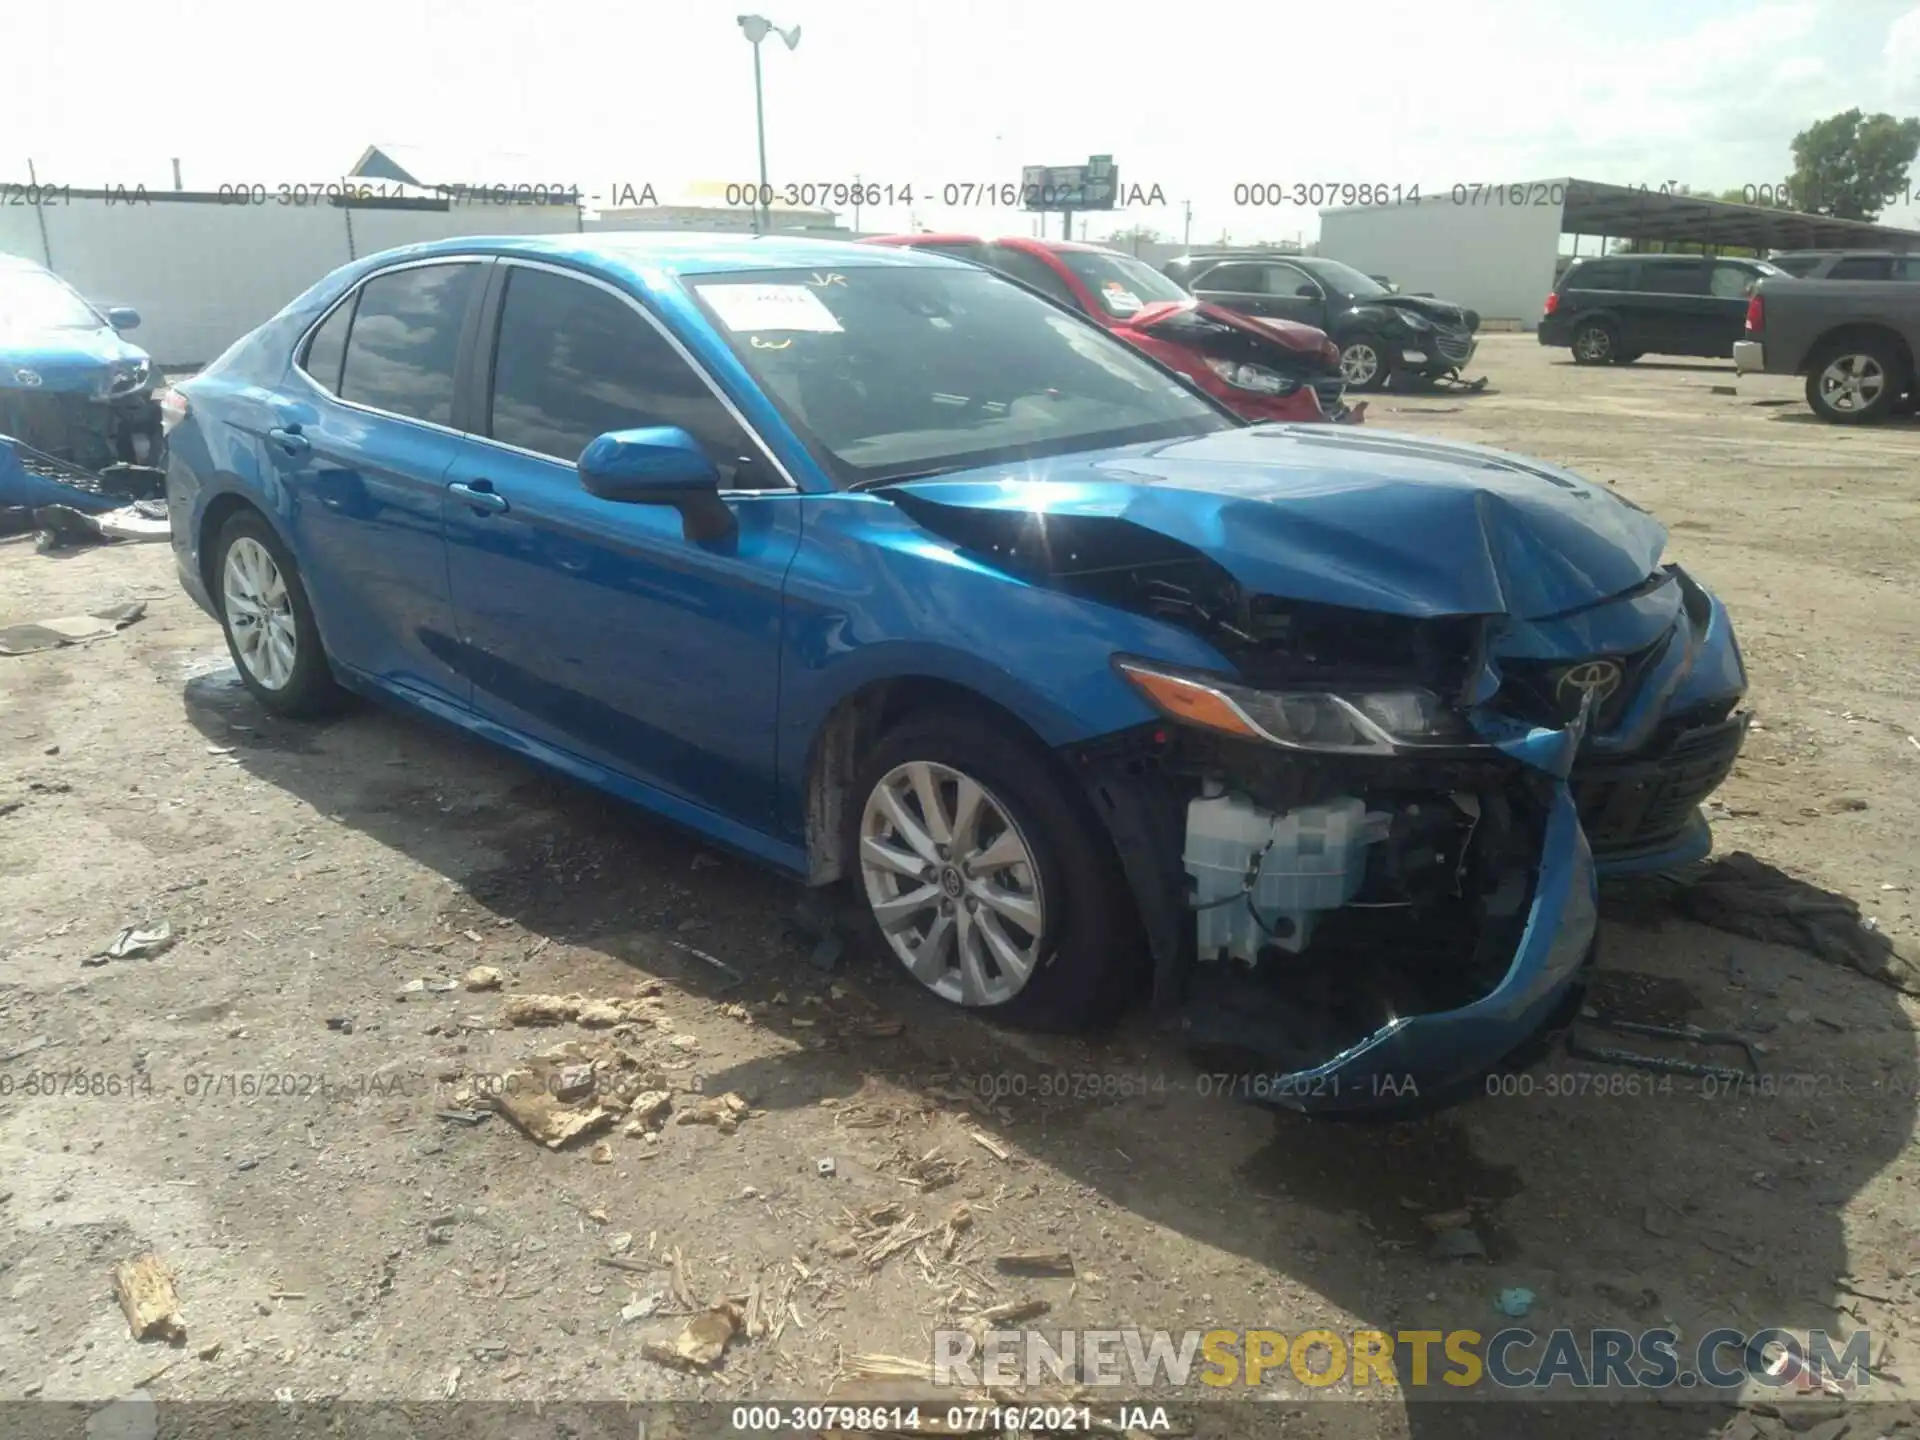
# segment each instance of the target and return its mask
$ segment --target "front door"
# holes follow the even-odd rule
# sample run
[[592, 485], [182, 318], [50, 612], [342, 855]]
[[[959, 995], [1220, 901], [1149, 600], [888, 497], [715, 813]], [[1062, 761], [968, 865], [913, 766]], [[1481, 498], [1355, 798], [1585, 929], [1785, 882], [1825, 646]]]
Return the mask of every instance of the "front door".
[[[491, 366], [476, 430], [449, 471], [445, 499], [449, 563], [462, 660], [480, 713], [535, 739], [758, 829], [772, 823], [782, 584], [800, 538], [801, 500], [725, 403], [637, 301], [602, 282], [527, 262], [503, 262]], [[583, 489], [575, 465], [581, 450], [603, 432], [657, 425], [679, 425], [702, 443], [715, 463], [739, 533], [723, 541], [688, 541], [672, 507], [607, 501]]]

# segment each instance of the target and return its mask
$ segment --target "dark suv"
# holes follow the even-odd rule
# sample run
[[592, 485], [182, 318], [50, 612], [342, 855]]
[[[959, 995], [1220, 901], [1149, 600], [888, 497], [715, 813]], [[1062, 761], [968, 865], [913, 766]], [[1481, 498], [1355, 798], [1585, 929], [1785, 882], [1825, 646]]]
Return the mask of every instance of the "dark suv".
[[1681, 255], [1618, 255], [1575, 260], [1546, 299], [1537, 335], [1540, 345], [1570, 347], [1577, 364], [1629, 363], [1646, 353], [1728, 358], [1743, 332], [1748, 297], [1759, 280], [1786, 273], [1766, 261]]
[[1853, 250], [1811, 250], [1777, 254], [1770, 257], [1768, 262], [1795, 278], [1879, 281], [1920, 281], [1920, 254], [1905, 254], [1889, 251]]
[[1470, 309], [1428, 296], [1402, 294], [1340, 261], [1308, 256], [1251, 256], [1240, 254], [1182, 256], [1165, 264], [1164, 272], [1202, 300], [1247, 315], [1298, 321], [1324, 330], [1340, 348], [1342, 373], [1350, 388], [1380, 390], [1394, 372], [1436, 379], [1456, 374], [1474, 355], [1480, 315]]

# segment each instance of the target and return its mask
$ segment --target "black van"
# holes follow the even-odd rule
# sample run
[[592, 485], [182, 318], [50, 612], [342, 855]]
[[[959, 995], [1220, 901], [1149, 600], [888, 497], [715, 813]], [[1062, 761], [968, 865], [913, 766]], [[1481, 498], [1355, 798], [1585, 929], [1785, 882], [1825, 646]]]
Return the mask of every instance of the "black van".
[[1759, 280], [1786, 273], [1767, 262], [1753, 259], [1678, 255], [1621, 255], [1575, 260], [1547, 298], [1538, 330], [1539, 344], [1571, 348], [1575, 362], [1585, 364], [1629, 363], [1647, 352], [1731, 359], [1733, 343], [1742, 337], [1748, 297]]

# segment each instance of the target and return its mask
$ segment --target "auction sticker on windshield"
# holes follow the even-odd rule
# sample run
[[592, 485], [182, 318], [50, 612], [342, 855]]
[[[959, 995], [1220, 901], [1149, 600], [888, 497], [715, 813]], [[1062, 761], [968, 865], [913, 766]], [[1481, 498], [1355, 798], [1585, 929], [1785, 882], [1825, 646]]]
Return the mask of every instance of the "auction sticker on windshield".
[[803, 284], [708, 284], [695, 287], [727, 329], [736, 332], [792, 331], [839, 333], [843, 327], [810, 286]]
[[1104, 289], [1104, 296], [1111, 311], [1120, 314], [1131, 314], [1143, 308], [1143, 304], [1139, 297], [1119, 282], [1108, 282]]

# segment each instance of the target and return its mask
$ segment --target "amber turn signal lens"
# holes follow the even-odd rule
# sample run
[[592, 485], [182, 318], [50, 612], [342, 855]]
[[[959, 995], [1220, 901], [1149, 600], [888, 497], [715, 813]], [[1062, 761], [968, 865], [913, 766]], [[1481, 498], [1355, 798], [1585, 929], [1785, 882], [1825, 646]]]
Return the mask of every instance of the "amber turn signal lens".
[[1262, 738], [1260, 733], [1231, 701], [1203, 683], [1121, 663], [1117, 668], [1160, 709], [1171, 717], [1185, 722], [1252, 739]]

